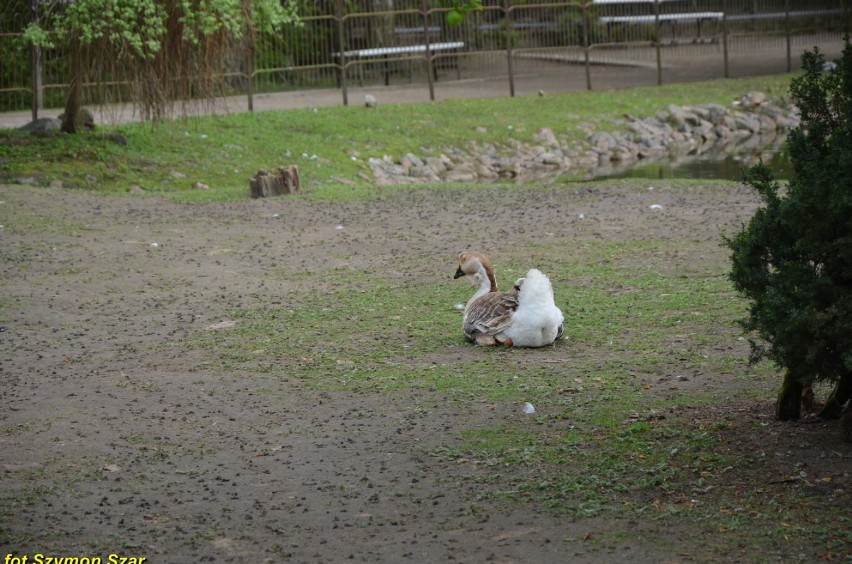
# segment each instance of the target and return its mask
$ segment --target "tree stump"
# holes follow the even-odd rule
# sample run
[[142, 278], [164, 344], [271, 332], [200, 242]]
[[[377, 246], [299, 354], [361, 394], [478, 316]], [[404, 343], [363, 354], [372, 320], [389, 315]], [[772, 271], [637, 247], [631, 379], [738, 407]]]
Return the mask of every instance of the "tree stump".
[[250, 180], [250, 193], [253, 198], [273, 196], [284, 194], [293, 194], [299, 192], [300, 183], [298, 167], [294, 165], [278, 167], [275, 171], [269, 172], [261, 170], [254, 176]]

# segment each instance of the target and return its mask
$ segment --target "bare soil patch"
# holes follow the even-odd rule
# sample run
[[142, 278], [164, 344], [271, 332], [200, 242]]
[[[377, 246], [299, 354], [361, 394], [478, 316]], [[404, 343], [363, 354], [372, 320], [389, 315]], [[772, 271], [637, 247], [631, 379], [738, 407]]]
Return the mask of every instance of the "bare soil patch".
[[[264, 303], [273, 295], [283, 303], [297, 303], [304, 291], [324, 288], [324, 274], [338, 268], [374, 269], [401, 280], [419, 277], [450, 285], [458, 251], [475, 248], [508, 254], [525, 252], [542, 233], [584, 239], [663, 236], [704, 241], [707, 255], [671, 258], [700, 267], [726, 253], [716, 242], [752, 214], [757, 200], [743, 187], [660, 189], [652, 197], [667, 213], [649, 213], [647, 191], [604, 184], [592, 187], [405, 191], [364, 203], [331, 203], [287, 198], [229, 203], [181, 204], [154, 198], [105, 197], [78, 191], [0, 185], [0, 247], [3, 308], [0, 312], [0, 484], [0, 553], [105, 556], [111, 553], [146, 556], [149, 562], [225, 561], [366, 562], [559, 562], [751, 560], [760, 556], [709, 531], [680, 530], [656, 521], [598, 517], [578, 520], [531, 505], [483, 497], [476, 466], [431, 455], [437, 448], [454, 444], [460, 431], [523, 417], [516, 406], [473, 403], [460, 410], [430, 391], [318, 393], [298, 382], [210, 364], [203, 351], [181, 346], [188, 336], [223, 320], [222, 312]], [[718, 393], [719, 403], [681, 416], [710, 425], [723, 414], [730, 423], [726, 453], [749, 457], [764, 451], [768, 462], [755, 465], [752, 476], [732, 476], [729, 487], [804, 488], [804, 472], [813, 495], [848, 515], [850, 446], [842, 443], [830, 422], [778, 423], [771, 418], [773, 382], [761, 384], [709, 374], [684, 384]], [[463, 343], [460, 332], [458, 343], [435, 361], [464, 362], [483, 352]], [[803, 545], [791, 559], [813, 560], [825, 554]], [[607, 354], [596, 350], [575, 350], [566, 342], [560, 356]], [[740, 392], [763, 386], [765, 402]], [[785, 561], [788, 552], [762, 556]]]

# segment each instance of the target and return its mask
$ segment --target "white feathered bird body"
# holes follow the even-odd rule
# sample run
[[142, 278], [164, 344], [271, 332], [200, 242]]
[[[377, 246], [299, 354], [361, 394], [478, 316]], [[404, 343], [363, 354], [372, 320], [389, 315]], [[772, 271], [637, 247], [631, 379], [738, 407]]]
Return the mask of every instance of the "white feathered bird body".
[[563, 312], [555, 305], [553, 289], [549, 278], [537, 269], [533, 268], [528, 271], [520, 286], [518, 294], [518, 306], [512, 317], [512, 323], [504, 332], [506, 336], [512, 340], [514, 346], [527, 347], [541, 347], [552, 343], [559, 337], [564, 321]]

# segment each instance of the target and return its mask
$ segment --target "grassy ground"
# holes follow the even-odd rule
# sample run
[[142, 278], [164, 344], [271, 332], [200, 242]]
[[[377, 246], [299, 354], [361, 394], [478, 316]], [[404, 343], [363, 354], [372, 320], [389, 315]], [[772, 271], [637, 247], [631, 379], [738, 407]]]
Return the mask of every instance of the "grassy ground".
[[[137, 124], [102, 128], [126, 136], [126, 146], [90, 134], [46, 139], [6, 131], [0, 139], [1, 174], [7, 178], [32, 176], [45, 185], [56, 179], [66, 184], [106, 192], [125, 192], [132, 184], [151, 192], [187, 200], [242, 199], [247, 191], [248, 178], [258, 170], [297, 163], [305, 190], [316, 198], [333, 199], [369, 196], [372, 192], [366, 160], [371, 157], [438, 154], [443, 146], [464, 147], [469, 140], [505, 143], [509, 138], [530, 143], [535, 132], [546, 126], [570, 140], [583, 138], [581, 125], [588, 124], [600, 131], [616, 129], [624, 114], [646, 116], [655, 114], [668, 104], [727, 103], [750, 90], [761, 90], [773, 96], [785, 96], [789, 75], [707, 82], [536, 97], [444, 101], [429, 104], [381, 105], [374, 109], [342, 106], [183, 120], [159, 125]], [[211, 187], [203, 193], [192, 188], [197, 181]]]

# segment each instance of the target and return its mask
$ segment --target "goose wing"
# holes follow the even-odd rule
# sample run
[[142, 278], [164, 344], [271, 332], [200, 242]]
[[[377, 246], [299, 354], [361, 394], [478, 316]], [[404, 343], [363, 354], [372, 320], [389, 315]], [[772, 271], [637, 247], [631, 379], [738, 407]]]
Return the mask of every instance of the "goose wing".
[[496, 335], [503, 332], [511, 325], [512, 317], [518, 306], [518, 296], [516, 292], [489, 292], [475, 299], [473, 303], [468, 307], [464, 317], [463, 329], [466, 339], [475, 340], [475, 335]]

